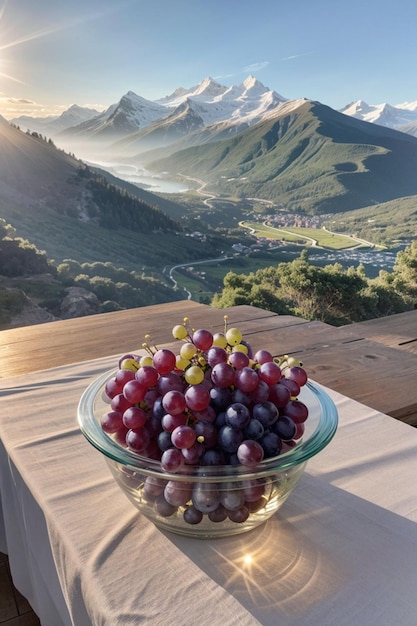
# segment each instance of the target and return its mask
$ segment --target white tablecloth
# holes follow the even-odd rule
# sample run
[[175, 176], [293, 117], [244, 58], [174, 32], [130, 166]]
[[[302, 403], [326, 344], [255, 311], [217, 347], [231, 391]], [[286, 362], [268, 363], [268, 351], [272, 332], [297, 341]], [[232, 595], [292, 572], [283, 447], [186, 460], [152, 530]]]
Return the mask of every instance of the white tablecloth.
[[99, 373], [114, 367], [116, 358], [112, 357], [0, 381], [1, 410], [0, 421], [0, 484], [4, 529], [0, 522], [0, 550], [8, 552], [14, 583], [30, 602], [44, 626], [73, 626], [166, 625], [180, 622], [183, 626], [290, 625], [415, 626], [417, 622], [417, 430], [331, 391], [339, 411], [340, 427], [331, 444], [309, 463], [301, 481], [279, 512], [261, 528], [235, 537], [208, 541], [185, 538], [158, 530], [138, 512], [117, 487], [101, 455], [88, 444], [77, 428], [76, 411], [81, 392]]

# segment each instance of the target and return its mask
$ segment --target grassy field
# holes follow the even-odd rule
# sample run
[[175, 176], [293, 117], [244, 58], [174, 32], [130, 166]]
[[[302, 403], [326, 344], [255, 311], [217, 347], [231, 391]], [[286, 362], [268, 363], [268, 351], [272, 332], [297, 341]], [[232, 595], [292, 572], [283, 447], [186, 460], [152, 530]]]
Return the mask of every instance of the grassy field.
[[368, 247], [363, 244], [359, 244], [357, 240], [347, 235], [341, 235], [333, 233], [323, 229], [315, 228], [275, 228], [251, 221], [245, 221], [240, 223], [241, 226], [255, 231], [256, 236], [270, 239], [302, 242], [312, 245], [312, 244], [327, 248], [338, 250], [361, 246], [362, 247]]
[[[191, 293], [191, 299], [197, 301], [211, 300], [214, 294], [222, 289], [224, 276], [230, 271], [237, 273], [243, 273], [248, 274], [267, 267], [276, 265], [281, 262], [285, 262], [289, 260], [286, 247], [279, 249], [261, 252], [246, 256], [239, 256], [228, 258], [223, 261], [210, 262], [197, 264], [190, 269], [180, 268], [172, 272], [173, 277], [178, 283], [178, 289], [184, 288]], [[294, 250], [292, 250], [294, 256], [299, 256], [295, 249], [298, 246], [293, 246]]]

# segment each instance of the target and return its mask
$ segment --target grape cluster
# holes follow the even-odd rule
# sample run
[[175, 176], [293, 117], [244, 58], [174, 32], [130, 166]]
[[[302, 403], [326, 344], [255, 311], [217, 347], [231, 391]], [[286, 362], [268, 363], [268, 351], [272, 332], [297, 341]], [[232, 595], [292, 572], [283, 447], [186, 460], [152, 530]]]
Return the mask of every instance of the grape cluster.
[[163, 477], [147, 476], [143, 486], [144, 497], [153, 502], [157, 512], [164, 517], [171, 516], [181, 508], [184, 520], [190, 524], [198, 524], [206, 514], [213, 523], [227, 519], [239, 523], [246, 521], [250, 514], [267, 504], [267, 479], [261, 479], [224, 482], [188, 481], [183, 476], [197, 467], [203, 476], [206, 467], [240, 465], [255, 469], [263, 460], [276, 456], [294, 446], [303, 434], [309, 408], [297, 398], [301, 387], [307, 383], [307, 375], [300, 362], [287, 356], [274, 358], [268, 350], [261, 349], [254, 354], [238, 328], [228, 328], [226, 315], [224, 332], [213, 334], [207, 329], [191, 329], [188, 318], [172, 329], [173, 337], [182, 342], [178, 354], [169, 349], [152, 347], [147, 342], [142, 345], [146, 352], [145, 356], [129, 354], [120, 358], [118, 371], [106, 384], [105, 391], [111, 407], [101, 418], [101, 428], [119, 443], [142, 456], [159, 461], [163, 472], [182, 476], [181, 480], [169, 480]]

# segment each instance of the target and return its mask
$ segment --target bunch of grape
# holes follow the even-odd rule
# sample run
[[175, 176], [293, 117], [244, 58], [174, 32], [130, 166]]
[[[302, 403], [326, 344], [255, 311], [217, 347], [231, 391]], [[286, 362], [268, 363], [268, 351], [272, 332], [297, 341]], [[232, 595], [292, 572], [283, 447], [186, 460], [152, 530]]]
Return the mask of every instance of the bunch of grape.
[[[182, 341], [178, 355], [169, 349], [152, 347], [144, 342], [145, 356], [125, 355], [120, 359], [118, 372], [106, 384], [105, 391], [110, 403], [110, 410], [101, 417], [101, 428], [119, 443], [142, 456], [159, 461], [164, 473], [184, 475], [197, 466], [203, 476], [205, 467], [240, 465], [255, 469], [263, 460], [276, 456], [295, 445], [303, 434], [309, 408], [297, 398], [301, 387], [307, 383], [307, 375], [300, 362], [287, 356], [276, 358], [266, 349], [254, 353], [237, 328], [228, 328], [226, 317], [224, 332], [213, 334], [207, 329], [192, 330], [186, 317], [183, 324], [177, 325], [172, 330], [173, 337]], [[169, 517], [181, 508], [185, 522], [197, 525], [206, 514], [215, 523], [227, 518], [235, 522], [244, 522], [251, 513], [266, 504], [267, 479], [260, 479], [218, 484], [211, 482], [164, 479], [148, 475], [143, 487], [145, 498], [153, 500], [158, 514]]]

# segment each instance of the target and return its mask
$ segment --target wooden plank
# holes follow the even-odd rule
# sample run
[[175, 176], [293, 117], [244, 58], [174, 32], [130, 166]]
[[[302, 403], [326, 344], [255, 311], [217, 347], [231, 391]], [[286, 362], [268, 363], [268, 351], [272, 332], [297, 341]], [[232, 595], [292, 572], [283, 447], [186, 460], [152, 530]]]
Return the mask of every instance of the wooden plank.
[[417, 388], [413, 381], [417, 380], [417, 355], [397, 350], [369, 340], [364, 339], [359, 341], [330, 345], [325, 350], [307, 349], [302, 353], [303, 363], [311, 378], [343, 394], [391, 416], [413, 425], [417, 425]]
[[366, 338], [383, 344], [391, 347], [417, 354], [417, 309], [399, 314], [352, 324], [339, 329], [341, 335], [350, 335], [354, 334], [358, 338]]
[[171, 329], [177, 323], [182, 323], [184, 316], [189, 316], [193, 328], [202, 327], [219, 331], [223, 329], [224, 315], [228, 314], [228, 325], [242, 325], [242, 331], [246, 333], [258, 328], [261, 320], [280, 325], [305, 323], [303, 319], [290, 316], [278, 316], [274, 313], [250, 306], [241, 306], [230, 309], [219, 309], [187, 300], [176, 302], [54, 322], [4, 331], [0, 332], [0, 377], [8, 377], [67, 364], [140, 349], [146, 333], [151, 335], [152, 341], [157, 344], [172, 340]]
[[[311, 378], [382, 412], [411, 423], [417, 423], [417, 387], [409, 383], [417, 376], [417, 354], [392, 347], [362, 337], [359, 328], [366, 328], [361, 325], [351, 325], [342, 329], [317, 321], [309, 322], [301, 318], [280, 315], [246, 305], [223, 310], [188, 301], [177, 302], [56, 322], [0, 332], [1, 377], [7, 377], [77, 362], [139, 350], [147, 333], [151, 334], [151, 344], [176, 346], [171, 333], [172, 326], [189, 316], [193, 328], [204, 327], [214, 331], [223, 330], [223, 316], [228, 314], [228, 324], [238, 326], [254, 349], [267, 348], [275, 355], [295, 354], [304, 364]], [[393, 328], [405, 327], [401, 319], [384, 318], [377, 323], [382, 332], [384, 320]], [[407, 316], [408, 324], [413, 323], [414, 317]]]

